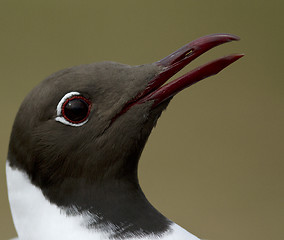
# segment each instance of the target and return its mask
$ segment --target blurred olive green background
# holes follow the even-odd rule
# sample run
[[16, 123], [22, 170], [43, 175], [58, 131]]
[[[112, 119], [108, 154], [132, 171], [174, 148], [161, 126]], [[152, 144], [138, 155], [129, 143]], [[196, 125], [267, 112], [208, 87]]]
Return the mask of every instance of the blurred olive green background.
[[32, 0], [26, 1], [0, 0], [0, 39], [1, 129], [0, 202], [0, 240], [16, 236], [11, 217], [7, 198], [5, 172], [5, 162], [13, 120], [21, 102], [25, 96], [34, 86], [51, 73], [69, 66], [97, 61], [110, 60], [135, 65], [152, 62], [162, 58], [188, 42], [204, 35], [223, 32], [236, 34], [241, 37], [241, 41], [220, 46], [201, 57], [185, 69], [182, 73], [208, 61], [232, 53], [244, 53], [247, 55], [216, 76], [210, 78], [184, 91], [174, 98], [167, 110], [160, 119], [149, 140], [142, 157], [139, 170], [141, 185], [150, 201], [164, 214], [199, 237], [211, 240], [253, 240], [284, 239], [284, 130], [283, 126], [284, 114], [284, 84], [283, 73], [284, 33], [283, 0], [264, 1], [260, 0], [222, 0], [218, 1], [176, 0], [142, 1], [124, 0], [116, 1]]

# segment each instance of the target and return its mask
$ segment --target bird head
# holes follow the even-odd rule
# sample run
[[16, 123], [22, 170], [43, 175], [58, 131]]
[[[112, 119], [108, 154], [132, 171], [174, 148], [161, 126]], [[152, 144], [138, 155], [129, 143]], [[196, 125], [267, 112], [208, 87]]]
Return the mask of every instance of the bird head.
[[144, 146], [159, 117], [174, 95], [189, 86], [205, 78], [217, 73], [242, 56], [237, 54], [224, 57], [204, 65], [167, 84], [163, 85], [167, 80], [196, 58], [210, 49], [224, 43], [239, 39], [235, 36], [226, 34], [217, 34], [203, 37], [188, 44], [156, 63], [137, 66], [132, 66], [111, 62], [105, 62], [76, 66], [57, 72], [46, 79], [33, 89], [23, 102], [16, 117], [11, 137], [8, 157], [11, 166], [25, 170], [33, 182], [42, 188], [53, 186], [58, 186], [69, 180], [82, 179], [87, 183], [99, 183], [104, 180], [122, 180], [131, 181], [137, 184], [137, 165]]

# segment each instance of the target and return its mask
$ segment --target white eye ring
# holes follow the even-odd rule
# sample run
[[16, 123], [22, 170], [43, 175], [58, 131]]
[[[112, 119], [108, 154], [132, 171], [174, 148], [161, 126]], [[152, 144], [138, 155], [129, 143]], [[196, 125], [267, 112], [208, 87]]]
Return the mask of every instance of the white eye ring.
[[73, 123], [66, 120], [62, 115], [62, 107], [65, 102], [69, 99], [75, 96], [79, 96], [82, 95], [78, 92], [70, 92], [64, 95], [64, 96], [59, 102], [57, 106], [57, 118], [56, 116], [55, 120], [64, 124], [67, 125], [75, 127], [79, 127], [83, 125], [88, 122], [88, 117], [85, 121], [78, 123]]

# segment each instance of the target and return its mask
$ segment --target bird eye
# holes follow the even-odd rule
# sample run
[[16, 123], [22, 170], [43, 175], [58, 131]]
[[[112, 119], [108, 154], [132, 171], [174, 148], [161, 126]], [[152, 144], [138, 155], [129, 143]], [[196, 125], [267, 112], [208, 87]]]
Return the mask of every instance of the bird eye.
[[91, 102], [80, 94], [81, 93], [75, 92], [70, 92], [63, 97], [59, 103], [57, 107], [57, 116], [55, 120], [71, 126], [81, 126], [87, 122], [90, 112], [91, 106]]
[[90, 105], [88, 100], [81, 96], [75, 96], [71, 98], [66, 100], [63, 105], [62, 108], [62, 114], [65, 119], [70, 122], [75, 123], [80, 123], [84, 121], [85, 121], [89, 114]]

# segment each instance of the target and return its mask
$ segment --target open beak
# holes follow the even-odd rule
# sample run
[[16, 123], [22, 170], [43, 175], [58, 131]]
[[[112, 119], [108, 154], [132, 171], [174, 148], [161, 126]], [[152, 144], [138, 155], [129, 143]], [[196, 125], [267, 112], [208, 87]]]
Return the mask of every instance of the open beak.
[[162, 68], [161, 72], [152, 80], [148, 84], [145, 90], [139, 94], [126, 105], [120, 114], [125, 112], [134, 105], [144, 103], [148, 101], [153, 101], [152, 109], [164, 101], [172, 97], [182, 90], [203, 79], [216, 74], [240, 58], [244, 56], [243, 54], [235, 54], [220, 58], [195, 69], [191, 71], [171, 82], [162, 86], [166, 81], [195, 59], [204, 53], [213, 48], [224, 43], [239, 40], [239, 37], [229, 34], [214, 34], [212, 35], [204, 36], [187, 44], [163, 59], [155, 63]]

